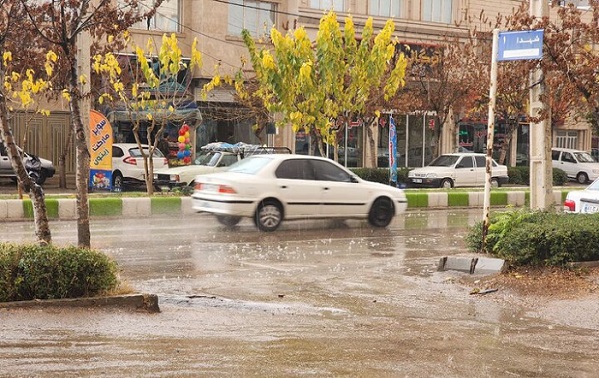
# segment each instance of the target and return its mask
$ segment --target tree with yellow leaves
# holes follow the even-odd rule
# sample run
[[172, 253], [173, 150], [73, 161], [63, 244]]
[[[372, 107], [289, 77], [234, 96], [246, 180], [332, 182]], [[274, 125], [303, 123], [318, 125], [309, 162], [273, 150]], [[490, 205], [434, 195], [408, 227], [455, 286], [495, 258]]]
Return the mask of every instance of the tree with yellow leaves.
[[[158, 147], [159, 140], [168, 123], [174, 121], [177, 117], [175, 110], [182, 104], [191, 101], [189, 89], [176, 80], [182, 72], [190, 72], [195, 68], [200, 68], [202, 63], [201, 54], [197, 48], [197, 38], [192, 43], [190, 60], [185, 62], [175, 34], [163, 34], [159, 48], [153, 39], [149, 39], [145, 50], [136, 45], [132, 46], [136, 54], [136, 60], [127, 62], [128, 66], [126, 70], [122, 69], [120, 63], [112, 53], [94, 56], [93, 68], [94, 72], [107, 78], [108, 83], [99, 99], [100, 103], [108, 101], [125, 108], [131, 123], [134, 136], [143, 156], [147, 191], [149, 195], [153, 195], [153, 161], [150, 157]], [[146, 143], [149, 147], [147, 156], [141, 146]], [[132, 76], [128, 77], [123, 71], [131, 72]], [[144, 135], [142, 140], [142, 130]]]
[[[272, 49], [259, 49], [248, 31], [244, 30], [241, 35], [248, 49], [259, 87], [253, 95], [259, 97], [271, 114], [279, 114], [280, 118], [276, 123], [278, 128], [289, 124], [295, 132], [302, 130], [335, 146], [337, 156], [337, 136], [352, 118], [360, 118], [370, 115], [378, 115], [383, 108], [383, 102], [393, 97], [404, 84], [406, 60], [402, 54], [396, 54], [395, 42], [392, 37], [394, 26], [393, 20], [388, 20], [379, 33], [375, 35], [372, 18], [368, 19], [358, 36], [352, 17], [346, 17], [344, 30], [340, 25], [334, 12], [330, 12], [321, 19], [316, 40], [311, 42], [305, 29], [301, 27], [283, 36], [275, 27], [271, 31]], [[384, 94], [378, 107], [365, 105], [369, 103], [376, 90]]]

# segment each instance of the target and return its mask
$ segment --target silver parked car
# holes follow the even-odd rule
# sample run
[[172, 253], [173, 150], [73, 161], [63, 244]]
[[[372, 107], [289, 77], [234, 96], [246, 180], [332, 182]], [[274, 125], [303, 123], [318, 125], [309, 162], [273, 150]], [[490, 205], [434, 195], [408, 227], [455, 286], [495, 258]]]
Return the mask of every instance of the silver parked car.
[[[486, 155], [479, 153], [454, 153], [442, 155], [433, 160], [428, 166], [411, 170], [408, 174], [408, 186], [412, 187], [445, 188], [447, 189], [459, 186], [467, 187], [470, 186], [484, 186], [486, 178]], [[491, 186], [498, 187], [505, 184], [509, 181], [507, 166], [498, 164], [493, 159], [492, 164], [492, 169]]]
[[[35, 180], [38, 185], [44, 184], [47, 178], [53, 177], [56, 171], [52, 161], [23, 152], [24, 165], [31, 177]], [[10, 178], [14, 181], [17, 181], [16, 174], [13, 169], [5, 146], [3, 141], [0, 141], [0, 177]], [[22, 152], [20, 147], [18, 151]]]

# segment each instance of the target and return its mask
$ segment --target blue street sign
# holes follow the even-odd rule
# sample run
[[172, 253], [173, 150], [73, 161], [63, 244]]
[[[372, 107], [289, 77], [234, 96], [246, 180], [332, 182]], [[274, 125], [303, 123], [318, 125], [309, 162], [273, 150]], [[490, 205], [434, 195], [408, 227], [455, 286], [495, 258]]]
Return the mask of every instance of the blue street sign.
[[498, 41], [498, 52], [497, 61], [524, 60], [542, 59], [543, 37], [544, 32], [543, 28], [538, 30], [518, 31], [499, 32]]

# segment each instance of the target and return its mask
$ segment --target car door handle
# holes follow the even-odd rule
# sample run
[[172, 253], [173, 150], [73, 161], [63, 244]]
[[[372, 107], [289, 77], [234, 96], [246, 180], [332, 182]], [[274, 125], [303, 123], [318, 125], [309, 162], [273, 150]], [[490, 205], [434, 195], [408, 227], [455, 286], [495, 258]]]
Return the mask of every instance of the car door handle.
[[284, 185], [280, 187], [283, 189], [287, 189], [287, 186]]
[[323, 190], [328, 190], [331, 188], [327, 187], [323, 187]]

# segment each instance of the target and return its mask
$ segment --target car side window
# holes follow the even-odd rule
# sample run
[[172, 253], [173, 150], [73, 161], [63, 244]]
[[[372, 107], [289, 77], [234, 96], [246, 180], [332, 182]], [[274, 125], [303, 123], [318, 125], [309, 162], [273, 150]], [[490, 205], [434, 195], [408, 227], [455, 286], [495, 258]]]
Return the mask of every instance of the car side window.
[[573, 163], [576, 163], [576, 161], [574, 158], [571, 153], [567, 152], [563, 152], [562, 157], [562, 161]]
[[552, 153], [552, 160], [557, 161], [559, 160], [560, 152], [560, 151], [553, 150]]
[[464, 156], [458, 163], [456, 167], [459, 168], [471, 168], [475, 165], [473, 165], [473, 160], [471, 156]]
[[475, 156], [475, 158], [476, 166], [480, 168], [485, 168], [486, 166], [486, 157], [484, 156]]
[[4, 144], [0, 142], [0, 156], [7, 156], [6, 148], [5, 148]]
[[219, 167], [227, 167], [238, 161], [237, 156], [235, 155], [224, 155], [221, 160], [218, 164]]
[[352, 182], [351, 177], [347, 172], [335, 165], [329, 162], [320, 160], [314, 160], [311, 162], [314, 166], [317, 180], [324, 181], [348, 182]]
[[112, 154], [113, 158], [117, 158], [125, 156], [121, 148], [117, 147], [118, 146], [113, 146], [112, 149]]
[[275, 171], [275, 176], [280, 179], [286, 179], [309, 180], [315, 180], [314, 170], [312, 166], [308, 160], [300, 159], [291, 159], [282, 161]]

